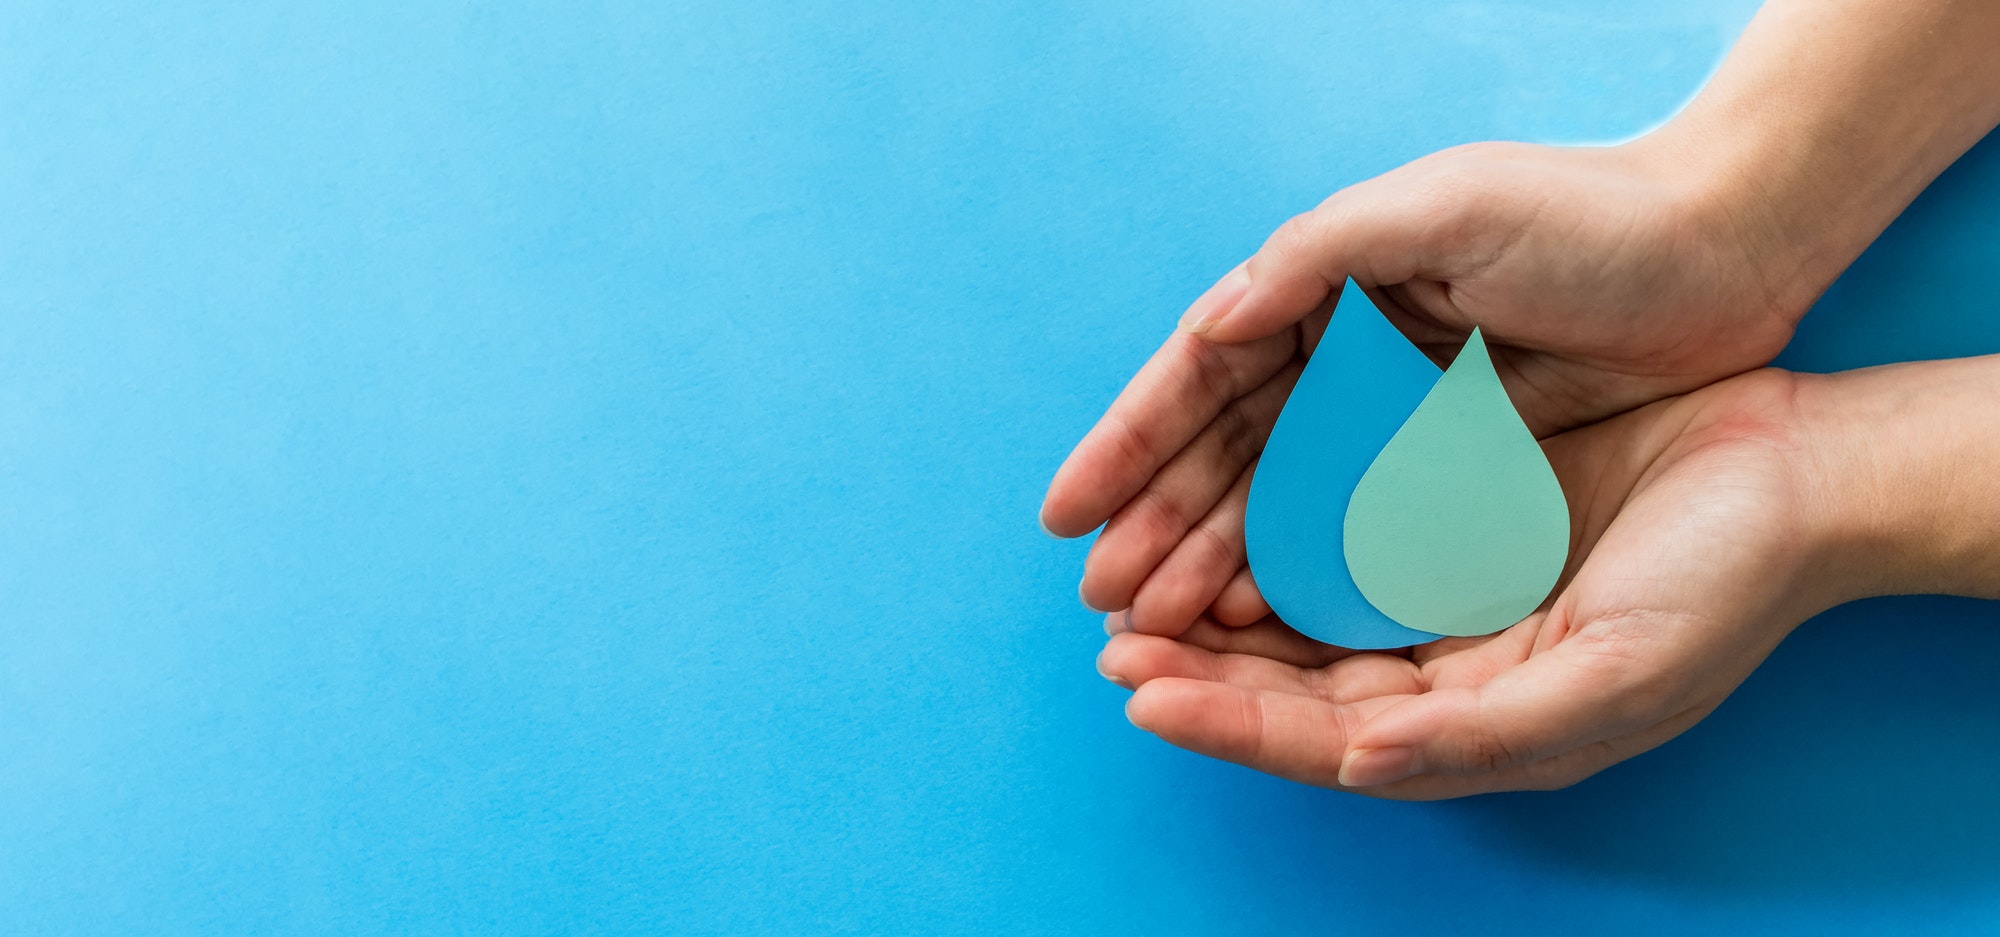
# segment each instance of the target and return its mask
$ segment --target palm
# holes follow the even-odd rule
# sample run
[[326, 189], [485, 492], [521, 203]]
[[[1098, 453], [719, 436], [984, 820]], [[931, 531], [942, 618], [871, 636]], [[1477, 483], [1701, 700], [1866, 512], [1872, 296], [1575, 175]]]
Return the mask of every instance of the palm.
[[1147, 364], [1058, 472], [1042, 511], [1045, 527], [1069, 537], [1105, 526], [1086, 563], [1081, 596], [1093, 609], [1130, 609], [1129, 628], [1153, 634], [1176, 635], [1206, 609], [1226, 624], [1245, 624], [1268, 613], [1244, 565], [1242, 517], [1251, 469], [1347, 275], [1382, 285], [1370, 294], [1398, 328], [1437, 358], [1451, 355], [1476, 323], [1484, 328], [1511, 396], [1538, 436], [1576, 426], [1755, 367], [1773, 355], [1789, 336], [1793, 304], [1744, 273], [1759, 269], [1752, 252], [1673, 211], [1670, 194], [1615, 150], [1570, 150], [1497, 144], [1448, 150], [1346, 191], [1284, 227], [1245, 267], [1252, 290], [1238, 302], [1212, 290], [1193, 310], [1234, 301], [1233, 312], [1204, 337], [1176, 333]]
[[1354, 750], [1417, 745], [1421, 774], [1367, 792], [1414, 799], [1567, 784], [1675, 736], [1711, 711], [1795, 624], [1816, 611], [1797, 555], [1786, 431], [1790, 376], [1762, 371], [1552, 439], [1545, 446], [1571, 496], [1577, 528], [1572, 574], [1546, 610], [1493, 637], [1442, 640], [1397, 653], [1354, 653], [1311, 642], [1271, 618], [1241, 629], [1200, 621], [1178, 640], [1140, 634], [1118, 635], [1105, 649], [1099, 668], [1137, 691], [1128, 709], [1135, 722], [1178, 745], [1308, 783], [1336, 786], [1343, 755]]

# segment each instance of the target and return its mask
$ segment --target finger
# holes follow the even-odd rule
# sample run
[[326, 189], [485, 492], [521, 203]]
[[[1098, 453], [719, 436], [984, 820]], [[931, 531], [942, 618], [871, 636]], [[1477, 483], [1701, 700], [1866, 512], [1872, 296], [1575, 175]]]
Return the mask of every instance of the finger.
[[1252, 471], [1245, 469], [1215, 507], [1185, 535], [1162, 562], [1147, 576], [1131, 602], [1129, 623], [1136, 632], [1174, 637], [1188, 628], [1213, 601], [1244, 561], [1243, 518]]
[[1302, 635], [1272, 615], [1246, 626], [1223, 626], [1206, 617], [1200, 618], [1174, 640], [1217, 653], [1238, 653], [1259, 656], [1301, 667], [1321, 667], [1359, 652], [1322, 643]]
[[1225, 406], [1208, 426], [1164, 466], [1142, 490], [1115, 513], [1090, 549], [1080, 590], [1086, 606], [1100, 609], [1127, 609], [1142, 582], [1218, 502], [1262, 448], [1282, 406], [1298, 378], [1302, 365], [1293, 362], [1247, 395]]
[[1321, 669], [1326, 698], [1334, 702], [1355, 703], [1374, 698], [1407, 696], [1424, 692], [1426, 688], [1420, 669], [1408, 658], [1392, 652], [1371, 651], [1352, 654]]
[[1166, 677], [1140, 685], [1126, 704], [1127, 717], [1136, 725], [1177, 746], [1304, 783], [1334, 787], [1349, 734], [1376, 710], [1393, 704], [1395, 698], [1372, 700], [1359, 704], [1335, 704], [1295, 694], [1253, 689], [1202, 680]]
[[1182, 450], [1231, 401], [1261, 386], [1297, 354], [1297, 335], [1290, 333], [1236, 345], [1218, 345], [1176, 332], [1138, 373], [1057, 471], [1042, 506], [1041, 524], [1057, 536], [1080, 536], [1094, 530], [1144, 487], [1160, 467]]
[[1179, 319], [1179, 329], [1190, 330], [1199, 323], [1211, 321], [1221, 313], [1235, 306], [1244, 296], [1251, 284], [1246, 269], [1247, 261], [1235, 266], [1193, 302]]
[[1450, 636], [1412, 647], [1412, 659], [1424, 669], [1428, 689], [1438, 689], [1483, 684], [1501, 672], [1528, 659], [1536, 641], [1545, 614], [1538, 611], [1522, 622], [1494, 634], [1475, 636]]
[[1337, 703], [1356, 702], [1375, 697], [1421, 692], [1415, 667], [1406, 659], [1383, 653], [1356, 653], [1328, 667], [1301, 667], [1259, 655], [1214, 652], [1173, 639], [1126, 632], [1112, 637], [1097, 659], [1099, 672], [1127, 687], [1137, 687], [1157, 678], [1172, 677], [1208, 680], [1253, 689], [1293, 693]]
[[1098, 672], [1126, 687], [1137, 687], [1156, 679], [1172, 677], [1212, 681], [1252, 689], [1268, 689], [1334, 701], [1320, 670], [1295, 666], [1256, 655], [1214, 653], [1173, 639], [1127, 632], [1112, 637], [1097, 657]]
[[1410, 187], [1392, 179], [1376, 179], [1337, 193], [1312, 211], [1284, 223], [1243, 266], [1249, 282], [1240, 301], [1207, 311], [1208, 319], [1191, 323], [1187, 330], [1217, 343], [1243, 342], [1271, 335], [1299, 321], [1324, 301], [1336, 296], [1349, 277], [1365, 284], [1388, 284], [1408, 281], [1430, 266], [1430, 235], [1453, 207], [1436, 199], [1416, 198]]
[[1256, 586], [1250, 570], [1247, 564], [1236, 572], [1211, 605], [1210, 614], [1218, 623], [1230, 626], [1242, 626], [1252, 624], [1271, 614], [1271, 610]]
[[1482, 684], [1440, 688], [1407, 699], [1362, 727], [1341, 771], [1347, 785], [1362, 787], [1389, 783], [1419, 774], [1484, 775], [1558, 756], [1594, 743], [1629, 733], [1661, 720], [1663, 704], [1643, 691], [1644, 678], [1640, 660], [1616, 645], [1592, 641], [1571, 641], [1531, 657]]

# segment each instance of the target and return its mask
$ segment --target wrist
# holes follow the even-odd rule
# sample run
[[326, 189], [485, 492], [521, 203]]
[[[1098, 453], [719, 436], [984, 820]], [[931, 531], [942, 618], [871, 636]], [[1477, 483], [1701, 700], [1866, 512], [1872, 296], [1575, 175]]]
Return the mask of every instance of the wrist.
[[1665, 125], [1627, 146], [1685, 182], [1680, 191], [1696, 212], [1741, 241], [1744, 258], [1757, 266], [1771, 306], [1796, 320], [1941, 171], [2000, 122], [2000, 57], [1992, 52], [2000, 38], [2000, 4], [1912, 0], [1772, 0], [1759, 12], [1719, 70], [1691, 103]]
[[1865, 206], [1821, 197], [1815, 190], [1825, 183], [1824, 172], [1753, 119], [1718, 120], [1701, 111], [1682, 114], [1656, 130], [1625, 145], [1625, 149], [1661, 184], [1683, 231], [1710, 247], [1710, 254], [1747, 276], [1745, 303], [1794, 324], [1901, 208], [1902, 204]]
[[2000, 597], [2000, 481], [1992, 467], [2000, 466], [2000, 356], [1888, 366], [1832, 375], [1798, 375], [1797, 407], [1801, 481], [1810, 509], [1814, 565], [1837, 592], [1834, 602], [1887, 594], [1934, 593]]

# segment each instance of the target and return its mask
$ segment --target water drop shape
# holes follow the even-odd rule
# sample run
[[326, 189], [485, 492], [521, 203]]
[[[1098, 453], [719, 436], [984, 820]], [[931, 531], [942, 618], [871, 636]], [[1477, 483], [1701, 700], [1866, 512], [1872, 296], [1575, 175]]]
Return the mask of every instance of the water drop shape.
[[1345, 556], [1351, 577], [1367, 600], [1388, 617], [1408, 627], [1446, 635], [1485, 635], [1515, 624], [1540, 605], [1560, 576], [1569, 549], [1570, 523], [1566, 499], [1546, 456], [1510, 401], [1496, 373], [1482, 334], [1476, 328], [1455, 360], [1362, 476], [1348, 503], [1344, 525]]
[[1259, 590], [1272, 609], [1296, 630], [1317, 640], [1349, 648], [1373, 649], [1403, 647], [1435, 640], [1439, 636], [1401, 626], [1370, 604], [1349, 574], [1343, 551], [1343, 521], [1350, 496], [1375, 458], [1440, 379], [1439, 369], [1389, 324], [1361, 290], [1349, 282], [1301, 376], [1285, 404], [1255, 468], [1244, 521], [1248, 564]]

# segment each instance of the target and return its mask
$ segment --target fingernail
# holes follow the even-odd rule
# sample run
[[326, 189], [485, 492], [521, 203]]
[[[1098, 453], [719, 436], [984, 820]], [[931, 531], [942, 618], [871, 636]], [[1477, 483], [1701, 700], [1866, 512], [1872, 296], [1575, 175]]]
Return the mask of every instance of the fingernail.
[[1109, 613], [1104, 620], [1104, 629], [1106, 634], [1114, 636], [1131, 630], [1129, 610]]
[[1208, 290], [1192, 304], [1183, 316], [1179, 326], [1183, 331], [1197, 335], [1205, 333], [1237, 306], [1248, 291], [1250, 284], [1249, 275], [1244, 267], [1238, 266]]
[[1149, 727], [1143, 724], [1135, 717], [1133, 712], [1134, 702], [1139, 698], [1135, 696], [1128, 700], [1125, 709], [1125, 714], [1128, 720], [1133, 726], [1149, 733], [1154, 732]]
[[1101, 652], [1095, 664], [1098, 673], [1106, 680], [1128, 690], [1132, 689], [1131, 684], [1122, 677], [1111, 673], [1105, 669]]
[[1371, 787], [1402, 780], [1420, 773], [1421, 769], [1415, 749], [1406, 747], [1393, 747], [1377, 749], [1356, 749], [1345, 755], [1338, 773], [1338, 782], [1344, 787]]
[[1088, 610], [1102, 614], [1108, 612], [1109, 610], [1098, 608], [1091, 603], [1084, 593], [1083, 583], [1079, 582], [1078, 597], [1080, 602]]
[[1066, 539], [1049, 528], [1045, 521], [1038, 514], [1037, 521], [1038, 525], [1043, 532], [1052, 539], [1061, 540]]

